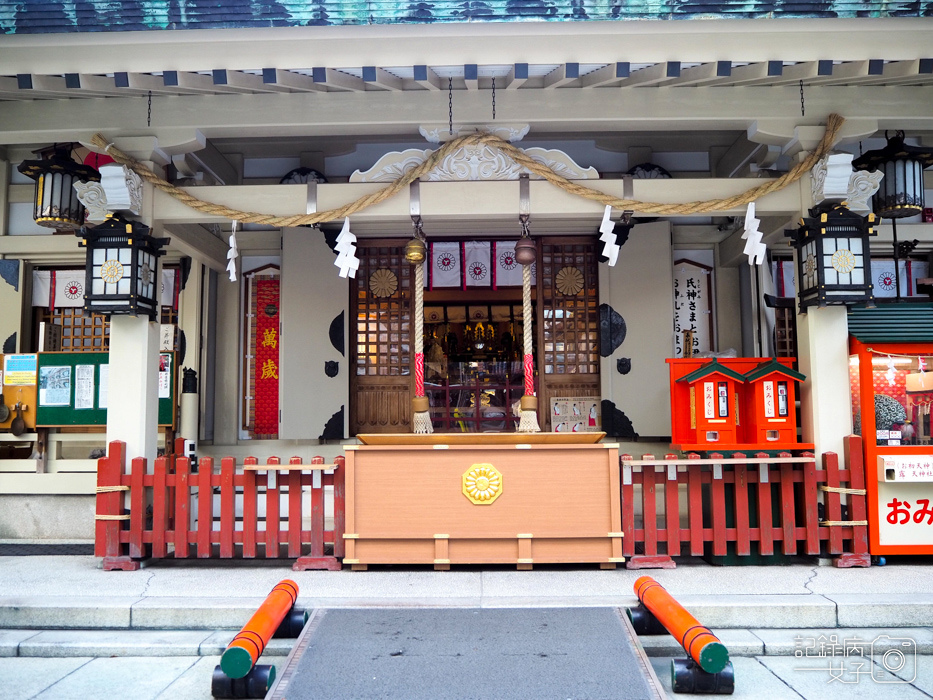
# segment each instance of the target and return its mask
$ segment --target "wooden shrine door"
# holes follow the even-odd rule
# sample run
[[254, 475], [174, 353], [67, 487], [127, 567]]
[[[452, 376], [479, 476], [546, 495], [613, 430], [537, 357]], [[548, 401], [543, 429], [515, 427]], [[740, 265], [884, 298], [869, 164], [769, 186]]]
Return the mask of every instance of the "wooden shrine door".
[[[596, 404], [600, 399], [600, 376], [598, 300], [598, 242], [590, 237], [542, 238], [539, 248], [538, 264], [536, 365], [538, 369], [539, 424], [543, 431], [552, 431], [551, 398], [594, 397]], [[589, 416], [580, 416], [585, 421]]]
[[351, 280], [350, 339], [350, 355], [352, 366], [350, 385], [350, 434], [411, 432], [411, 416], [413, 339], [411, 320], [413, 269], [403, 256], [405, 239], [358, 242], [359, 267], [355, 280]]

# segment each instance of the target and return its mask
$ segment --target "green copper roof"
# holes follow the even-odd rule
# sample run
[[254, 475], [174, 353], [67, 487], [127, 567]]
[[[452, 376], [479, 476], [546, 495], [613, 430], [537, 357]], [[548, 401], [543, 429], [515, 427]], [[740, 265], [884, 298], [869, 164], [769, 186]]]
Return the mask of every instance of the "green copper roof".
[[692, 372], [678, 379], [678, 382], [692, 383], [710, 375], [715, 373], [719, 373], [742, 383], [746, 383], [746, 377], [720, 363], [714, 357], [711, 362]]
[[787, 377], [800, 381], [804, 381], [807, 377], [799, 372], [780, 363], [776, 359], [772, 359], [763, 363], [758, 366], [744, 375], [747, 381], [754, 381], [773, 373], [778, 373]]
[[875, 309], [852, 307], [848, 314], [848, 329], [850, 334], [864, 343], [892, 342], [897, 343], [933, 343], [933, 304], [902, 303], [884, 304], [879, 303]]

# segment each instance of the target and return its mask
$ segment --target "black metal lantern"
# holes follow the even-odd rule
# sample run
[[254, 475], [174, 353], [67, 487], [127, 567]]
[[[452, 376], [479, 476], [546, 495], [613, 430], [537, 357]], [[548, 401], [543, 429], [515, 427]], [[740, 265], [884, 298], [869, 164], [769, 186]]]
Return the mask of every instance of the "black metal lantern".
[[101, 178], [99, 172], [92, 167], [75, 162], [71, 157], [67, 148], [55, 147], [50, 156], [41, 160], [22, 162], [18, 167], [18, 171], [36, 182], [34, 202], [34, 219], [38, 225], [56, 229], [78, 229], [83, 225], [85, 218], [85, 207], [80, 201], [73, 185], [77, 182], [99, 182]]
[[904, 144], [904, 132], [898, 130], [893, 137], [887, 137], [887, 145], [882, 149], [867, 152], [851, 163], [856, 170], [880, 171], [884, 174], [879, 190], [873, 195], [873, 208], [876, 215], [883, 218], [896, 219], [920, 214], [924, 206], [924, 193], [923, 170], [933, 164], [933, 148], [926, 148]]
[[149, 235], [151, 229], [140, 222], [127, 219], [117, 213], [95, 228], [83, 228], [76, 234], [83, 239], [80, 245], [87, 248], [86, 265], [85, 313], [147, 315], [154, 321], [158, 311], [161, 286], [158, 274], [158, 259], [164, 252], [161, 248], [170, 241], [166, 238], [155, 238]]
[[805, 313], [808, 306], [846, 305], [872, 301], [869, 238], [876, 233], [872, 225], [875, 221], [874, 213], [863, 217], [839, 203], [825, 203], [809, 211], [812, 218], [801, 219], [799, 228], [785, 232], [797, 251], [797, 282], [800, 312]]

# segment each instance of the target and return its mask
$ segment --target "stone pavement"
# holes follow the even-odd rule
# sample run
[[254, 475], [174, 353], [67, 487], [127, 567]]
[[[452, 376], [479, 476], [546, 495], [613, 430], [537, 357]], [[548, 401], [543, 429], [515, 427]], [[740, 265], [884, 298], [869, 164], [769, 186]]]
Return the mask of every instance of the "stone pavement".
[[[523, 572], [493, 567], [436, 572], [421, 567], [377, 567], [365, 572], [292, 572], [287, 563], [159, 562], [135, 572], [102, 572], [93, 556], [0, 557], [0, 673], [2, 698], [210, 698], [210, 675], [224, 646], [278, 581], [291, 577], [300, 587], [299, 605], [308, 608], [425, 607], [490, 608], [630, 606], [637, 602], [631, 586], [640, 574], [652, 575], [724, 641], [736, 666], [736, 699], [933, 698], [933, 564], [918, 558], [867, 569], [835, 569], [804, 558], [780, 567], [715, 567], [687, 561], [674, 570], [636, 571], [544, 566]], [[641, 638], [663, 682], [670, 686], [669, 657], [679, 654], [671, 637]], [[819, 644], [826, 650], [834, 634], [839, 645], [858, 637], [862, 653], [846, 657], [819, 655]], [[282, 664], [292, 642], [274, 639], [262, 662]], [[883, 655], [899, 637], [912, 644], [901, 667]], [[404, 688], [387, 688], [384, 697], [407, 698]], [[869, 674], [869, 668], [882, 673], [886, 668], [896, 670], [880, 681]]]

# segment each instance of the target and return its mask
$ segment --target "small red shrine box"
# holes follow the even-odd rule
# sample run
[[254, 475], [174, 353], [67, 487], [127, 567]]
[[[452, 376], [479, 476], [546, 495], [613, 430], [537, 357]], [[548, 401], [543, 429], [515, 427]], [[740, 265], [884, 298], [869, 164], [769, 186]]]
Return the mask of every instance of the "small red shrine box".
[[740, 442], [739, 426], [741, 422], [739, 397], [738, 390], [746, 382], [746, 377], [713, 359], [701, 367], [677, 379], [676, 382], [689, 387], [689, 407], [690, 423], [685, 442], [699, 446], [709, 445], [712, 449], [719, 445], [734, 445]]
[[795, 383], [805, 379], [804, 375], [774, 360], [771, 360], [746, 373], [745, 378], [747, 382], [746, 395], [751, 401], [747, 408], [748, 418], [744, 441], [753, 444], [773, 446], [797, 446], [797, 424], [795, 406]]

